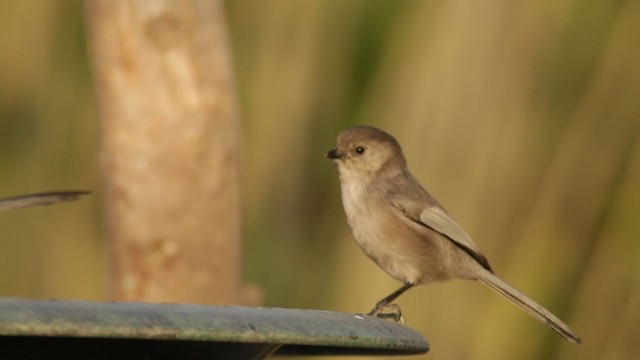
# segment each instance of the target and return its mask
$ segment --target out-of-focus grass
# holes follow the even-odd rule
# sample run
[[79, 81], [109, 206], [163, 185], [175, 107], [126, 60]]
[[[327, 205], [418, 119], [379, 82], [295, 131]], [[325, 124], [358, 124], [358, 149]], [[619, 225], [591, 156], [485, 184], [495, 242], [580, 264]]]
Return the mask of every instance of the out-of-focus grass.
[[[340, 203], [337, 177], [331, 163], [323, 158], [340, 129], [355, 123], [368, 123], [386, 129], [400, 139], [413, 172], [478, 242], [500, 275], [568, 321], [586, 341], [578, 347], [566, 343], [482, 285], [462, 281], [413, 289], [399, 299], [409, 325], [424, 333], [433, 345], [431, 357], [489, 359], [598, 359], [635, 357], [634, 336], [640, 329], [640, 241], [640, 141], [640, 48], [636, 45], [640, 27], [640, 3], [631, 1], [382, 1], [233, 1], [226, 2], [244, 132], [242, 140], [246, 277], [265, 289], [266, 305], [321, 308], [363, 312], [398, 285], [359, 252], [348, 233]], [[61, 188], [100, 189], [97, 167], [97, 125], [79, 1], [42, 3], [32, 0], [0, 3], [0, 195]], [[3, 214], [0, 218], [0, 296], [104, 298], [105, 257], [98, 194], [79, 203]]]
[[[92, 88], [85, 46], [80, 2], [7, 1], [0, 4], [0, 197], [42, 191], [68, 189], [99, 190], [97, 167], [97, 129]], [[5, 213], [0, 216], [0, 296], [63, 297], [98, 299], [104, 298], [105, 257], [100, 214], [97, 202], [100, 196], [99, 192], [77, 202]]]

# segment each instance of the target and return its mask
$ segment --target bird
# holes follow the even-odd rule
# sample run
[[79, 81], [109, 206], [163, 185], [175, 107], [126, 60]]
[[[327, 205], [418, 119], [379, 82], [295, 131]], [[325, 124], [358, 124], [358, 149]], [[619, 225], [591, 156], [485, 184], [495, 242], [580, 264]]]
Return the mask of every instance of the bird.
[[66, 201], [73, 201], [78, 200], [81, 196], [89, 194], [89, 191], [77, 191], [73, 190], [71, 191], [58, 191], [35, 193], [4, 198], [0, 198], [0, 211], [8, 211], [38, 206], [50, 205], [56, 203]]
[[583, 341], [571, 328], [546, 309], [497, 276], [478, 246], [464, 230], [452, 218], [440, 203], [422, 187], [409, 170], [401, 146], [393, 136], [372, 126], [360, 125], [344, 129], [338, 134], [335, 147], [325, 155], [336, 164], [339, 176], [342, 202], [351, 234], [363, 252], [388, 274], [403, 283], [401, 287], [376, 303], [369, 315], [378, 315], [404, 292], [417, 285], [456, 279], [477, 280], [514, 303], [523, 310], [570, 342], [578, 344]]

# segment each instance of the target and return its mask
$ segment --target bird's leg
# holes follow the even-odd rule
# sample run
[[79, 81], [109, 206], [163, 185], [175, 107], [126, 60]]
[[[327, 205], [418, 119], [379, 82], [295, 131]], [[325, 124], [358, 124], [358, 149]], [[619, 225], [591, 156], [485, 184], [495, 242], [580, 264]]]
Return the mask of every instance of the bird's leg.
[[369, 315], [385, 320], [389, 320], [403, 324], [405, 323], [400, 306], [396, 304], [386, 304], [384, 305], [376, 306]]
[[403, 294], [403, 293], [415, 285], [411, 283], [405, 283], [404, 285], [389, 295], [377, 302], [376, 307], [381, 306], [387, 305], [391, 303], [398, 297]]
[[[403, 286], [384, 298], [377, 302], [375, 306], [367, 315], [376, 316], [386, 318], [392, 317], [396, 321], [402, 321], [402, 315], [399, 306], [391, 304], [394, 300], [402, 294], [409, 289], [415, 285], [410, 283], [405, 283]], [[391, 310], [392, 314], [391, 316], [384, 310]]]

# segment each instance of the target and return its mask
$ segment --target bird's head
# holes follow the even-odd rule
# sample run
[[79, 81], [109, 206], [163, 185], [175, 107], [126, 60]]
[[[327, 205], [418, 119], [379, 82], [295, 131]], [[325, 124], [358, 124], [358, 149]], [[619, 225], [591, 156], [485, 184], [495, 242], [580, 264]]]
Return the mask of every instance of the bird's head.
[[330, 151], [325, 155], [336, 163], [341, 176], [356, 177], [363, 180], [390, 173], [401, 170], [406, 166], [406, 162], [399, 144], [392, 136], [385, 132], [376, 128], [368, 126], [356, 126], [344, 130], [338, 135], [335, 148]]

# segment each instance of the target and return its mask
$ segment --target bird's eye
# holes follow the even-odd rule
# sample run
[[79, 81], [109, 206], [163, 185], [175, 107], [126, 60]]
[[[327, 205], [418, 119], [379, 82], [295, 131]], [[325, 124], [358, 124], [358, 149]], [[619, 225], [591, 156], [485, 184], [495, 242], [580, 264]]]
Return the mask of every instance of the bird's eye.
[[365, 150], [365, 148], [363, 147], [358, 147], [357, 146], [356, 151], [359, 154], [363, 154]]

